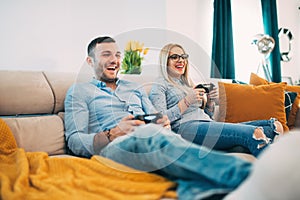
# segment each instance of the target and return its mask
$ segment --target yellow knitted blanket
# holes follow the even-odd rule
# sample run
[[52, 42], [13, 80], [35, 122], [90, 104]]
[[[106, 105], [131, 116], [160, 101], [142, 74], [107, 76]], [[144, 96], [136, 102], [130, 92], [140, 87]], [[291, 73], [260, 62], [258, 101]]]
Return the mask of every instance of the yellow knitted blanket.
[[90, 200], [99, 199], [104, 200], [108, 199], [111, 200], [126, 199], [135, 200], [170, 198], [176, 198], [175, 187], [175, 183], [171, 182], [160, 176], [149, 173], [138, 171], [99, 156], [94, 156], [90, 159], [71, 157], [49, 157], [45, 152], [25, 152], [24, 149], [18, 148], [14, 137], [10, 129], [4, 121], [0, 118], [0, 200], [28, 200], [37, 199], [35, 200], [53, 199], [57, 200], [64, 199], [81, 200], [86, 199]]

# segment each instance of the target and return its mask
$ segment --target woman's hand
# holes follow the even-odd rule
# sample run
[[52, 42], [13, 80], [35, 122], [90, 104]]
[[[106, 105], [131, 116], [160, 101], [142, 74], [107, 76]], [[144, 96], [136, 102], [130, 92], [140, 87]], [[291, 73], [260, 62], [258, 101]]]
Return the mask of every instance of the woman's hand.
[[207, 96], [208, 98], [208, 103], [210, 103], [212, 101], [216, 103], [217, 104], [219, 104], [219, 92], [217, 88], [215, 87], [214, 86], [213, 90], [211, 90]]
[[189, 105], [194, 104], [199, 104], [199, 107], [204, 107], [207, 101], [207, 94], [205, 93], [205, 89], [201, 88], [195, 88], [189, 92], [185, 98]]

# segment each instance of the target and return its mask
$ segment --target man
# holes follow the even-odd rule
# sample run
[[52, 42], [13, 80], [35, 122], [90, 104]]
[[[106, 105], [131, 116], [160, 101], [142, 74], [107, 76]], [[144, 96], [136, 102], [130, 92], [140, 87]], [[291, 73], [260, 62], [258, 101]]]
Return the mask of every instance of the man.
[[251, 168], [251, 164], [238, 158], [213, 151], [187, 141], [169, 130], [169, 120], [165, 115], [155, 123], [147, 124], [143, 121], [135, 120], [134, 115], [149, 114], [156, 112], [142, 87], [134, 83], [118, 79], [117, 75], [120, 68], [121, 54], [114, 39], [107, 37], [100, 37], [91, 41], [88, 47], [88, 55], [86, 61], [93, 69], [95, 77], [91, 82], [74, 84], [67, 92], [65, 103], [65, 116], [66, 138], [68, 146], [73, 153], [79, 156], [89, 157], [93, 155], [100, 155], [139, 170], [154, 172], [178, 183], [177, 191], [179, 196], [185, 199], [198, 199], [217, 194], [226, 194], [238, 186], [248, 175]]

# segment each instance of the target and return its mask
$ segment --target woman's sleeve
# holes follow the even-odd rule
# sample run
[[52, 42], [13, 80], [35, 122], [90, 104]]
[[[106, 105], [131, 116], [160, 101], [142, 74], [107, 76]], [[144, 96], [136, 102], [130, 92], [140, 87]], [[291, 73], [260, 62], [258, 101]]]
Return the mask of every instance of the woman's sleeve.
[[167, 97], [168, 88], [167, 86], [162, 84], [156, 83], [157, 84], [153, 84], [149, 97], [157, 111], [161, 112], [166, 115], [167, 115], [171, 123], [176, 120], [180, 119], [181, 117], [181, 113], [177, 103], [174, 106], [170, 107], [168, 106]]

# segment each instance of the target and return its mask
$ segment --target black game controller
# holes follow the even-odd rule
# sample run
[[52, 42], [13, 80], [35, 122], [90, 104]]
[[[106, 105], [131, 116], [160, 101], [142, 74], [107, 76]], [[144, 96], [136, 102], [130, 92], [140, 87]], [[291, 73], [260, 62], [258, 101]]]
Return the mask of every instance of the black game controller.
[[134, 117], [134, 120], [140, 120], [145, 122], [146, 124], [151, 123], [156, 123], [158, 119], [162, 118], [164, 116], [160, 113], [156, 113], [152, 114], [138, 115]]
[[213, 83], [209, 83], [207, 84], [199, 84], [194, 88], [201, 88], [205, 89], [205, 92], [208, 93], [213, 90], [213, 89], [215, 85]]

